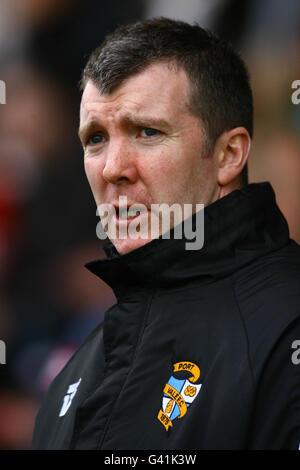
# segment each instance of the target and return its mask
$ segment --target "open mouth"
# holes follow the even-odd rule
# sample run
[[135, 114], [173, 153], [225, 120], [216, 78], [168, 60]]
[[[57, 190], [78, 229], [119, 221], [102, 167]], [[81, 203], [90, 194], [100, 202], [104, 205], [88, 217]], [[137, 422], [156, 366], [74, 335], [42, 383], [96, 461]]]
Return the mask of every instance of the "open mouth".
[[116, 215], [117, 219], [131, 219], [135, 218], [140, 215], [142, 211], [140, 210], [133, 210], [126, 208], [116, 208]]
[[146, 210], [138, 207], [136, 206], [132, 206], [130, 207], [122, 207], [124, 208], [119, 207], [115, 207], [116, 215], [116, 220], [120, 221], [124, 220], [125, 221], [129, 221], [138, 218], [142, 213], [146, 212]]

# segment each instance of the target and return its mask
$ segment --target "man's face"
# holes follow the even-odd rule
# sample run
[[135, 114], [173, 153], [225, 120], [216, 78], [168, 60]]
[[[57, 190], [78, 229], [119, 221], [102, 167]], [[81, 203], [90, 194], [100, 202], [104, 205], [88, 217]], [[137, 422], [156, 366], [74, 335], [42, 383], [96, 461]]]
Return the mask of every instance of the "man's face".
[[[84, 149], [85, 171], [97, 205], [112, 204], [116, 207], [116, 216], [110, 220], [117, 228], [117, 237], [113, 240], [108, 229], [108, 235], [120, 254], [125, 254], [149, 242], [152, 237], [148, 230], [147, 237], [118, 237], [118, 228], [139, 223], [141, 227], [147, 223], [150, 228], [150, 214], [153, 221], [160, 216], [153, 208], [151, 216], [151, 205], [164, 203], [170, 206], [174, 204], [191, 204], [194, 212], [196, 203], [206, 205], [214, 201], [217, 187], [214, 158], [203, 158], [206, 140], [204, 129], [199, 119], [190, 112], [187, 106], [190, 86], [188, 78], [183, 70], [169, 67], [166, 63], [154, 63], [141, 72], [127, 79], [112, 94], [100, 94], [93, 82], [89, 80], [83, 92], [80, 114], [80, 135]], [[120, 196], [127, 196], [127, 207], [142, 205], [147, 209], [134, 218], [122, 219], [123, 214], [119, 206]], [[160, 223], [159, 235], [163, 232]]]

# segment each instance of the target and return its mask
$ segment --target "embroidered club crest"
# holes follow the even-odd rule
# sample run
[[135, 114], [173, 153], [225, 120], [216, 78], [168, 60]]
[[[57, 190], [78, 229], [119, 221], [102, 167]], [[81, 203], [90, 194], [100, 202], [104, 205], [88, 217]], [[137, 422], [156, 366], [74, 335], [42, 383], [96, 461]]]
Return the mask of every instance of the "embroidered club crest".
[[175, 363], [173, 366], [173, 372], [186, 371], [193, 375], [187, 379], [177, 379], [172, 375], [169, 379], [163, 390], [164, 394], [162, 400], [162, 408], [159, 412], [157, 418], [163, 425], [167, 432], [173, 424], [174, 419], [181, 418], [186, 414], [188, 409], [196, 398], [201, 388], [202, 384], [196, 384], [196, 383], [200, 376], [200, 368], [195, 364], [187, 361]]

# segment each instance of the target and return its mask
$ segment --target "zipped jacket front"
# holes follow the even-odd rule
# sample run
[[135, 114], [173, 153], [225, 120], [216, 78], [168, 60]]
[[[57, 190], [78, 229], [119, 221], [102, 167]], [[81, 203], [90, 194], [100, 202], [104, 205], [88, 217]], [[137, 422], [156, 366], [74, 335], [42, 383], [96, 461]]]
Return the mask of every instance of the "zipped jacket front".
[[199, 250], [185, 250], [186, 239], [156, 239], [126, 255], [119, 255], [111, 245], [106, 249], [108, 258], [88, 263], [87, 267], [113, 288], [118, 302], [107, 311], [103, 322], [92, 332], [51, 385], [37, 417], [33, 443], [34, 449], [103, 449], [107, 450], [164, 449], [298, 449], [300, 438], [300, 367], [297, 363], [297, 351], [292, 347], [300, 337], [300, 247], [290, 239], [287, 224], [276, 204], [274, 193], [269, 183], [259, 183], [233, 192], [204, 209], [204, 247]]

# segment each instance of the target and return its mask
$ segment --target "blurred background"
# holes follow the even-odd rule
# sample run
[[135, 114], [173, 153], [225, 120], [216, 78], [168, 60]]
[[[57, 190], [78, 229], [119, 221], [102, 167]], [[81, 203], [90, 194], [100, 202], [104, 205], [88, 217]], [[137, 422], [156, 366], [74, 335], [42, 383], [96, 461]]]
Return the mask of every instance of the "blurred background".
[[85, 263], [101, 256], [102, 246], [96, 235], [96, 207], [84, 174], [82, 150], [77, 135], [80, 95], [77, 83], [90, 52], [118, 25], [155, 16], [164, 16], [198, 23], [230, 41], [245, 59], [251, 74], [255, 108], [255, 133], [249, 164], [249, 182], [270, 181], [276, 192], [278, 204], [289, 222], [291, 237], [300, 243], [299, 201], [300, 197], [300, 107], [291, 102], [292, 82], [300, 78], [300, 4], [297, 0], [135, 0], [0, 0], [0, 79], [6, 83], [6, 104], [0, 104], [0, 338], [6, 342], [6, 365], [0, 364], [0, 449], [25, 449], [30, 447], [34, 420], [41, 401], [50, 383], [89, 333], [103, 318], [104, 313], [116, 300], [108, 287], [84, 268]]

